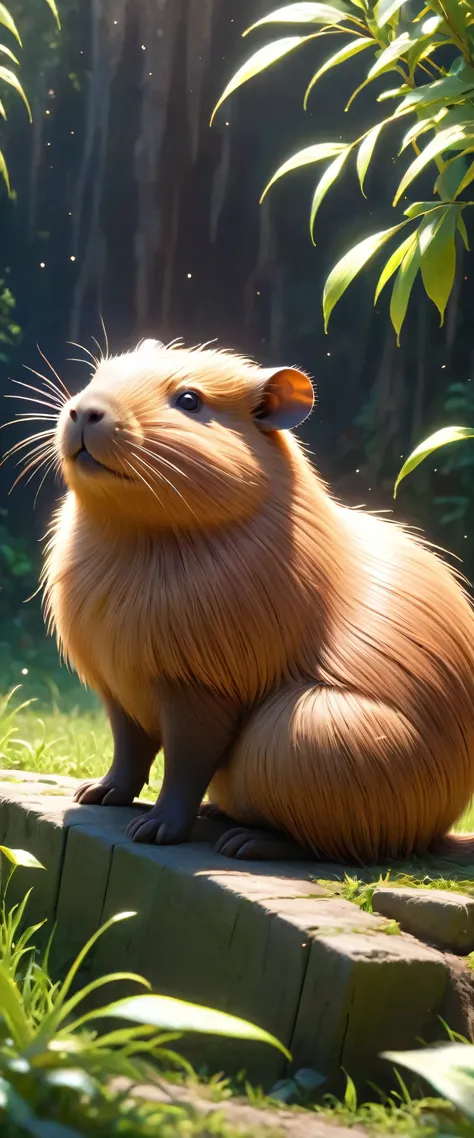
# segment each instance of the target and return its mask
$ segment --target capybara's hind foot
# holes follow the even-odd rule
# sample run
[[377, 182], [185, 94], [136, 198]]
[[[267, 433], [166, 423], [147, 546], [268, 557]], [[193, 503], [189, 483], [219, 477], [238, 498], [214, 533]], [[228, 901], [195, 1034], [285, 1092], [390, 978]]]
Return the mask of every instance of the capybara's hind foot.
[[233, 827], [225, 832], [215, 845], [215, 852], [219, 853], [225, 857], [241, 860], [309, 860], [311, 855], [293, 840], [277, 833], [242, 827]]
[[221, 819], [228, 819], [228, 816], [215, 804], [211, 802], [202, 802], [199, 808], [198, 817], [204, 818]]
[[80, 804], [116, 806], [128, 806], [133, 803], [135, 796], [135, 789], [125, 785], [121, 785], [107, 776], [100, 780], [91, 780], [83, 782], [76, 790], [74, 796], [74, 801]]

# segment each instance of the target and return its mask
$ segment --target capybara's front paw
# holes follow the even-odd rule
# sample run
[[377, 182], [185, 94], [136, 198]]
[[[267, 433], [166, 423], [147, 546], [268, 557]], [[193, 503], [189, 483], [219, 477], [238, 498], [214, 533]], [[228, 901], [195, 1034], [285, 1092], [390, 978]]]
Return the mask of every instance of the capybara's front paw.
[[127, 828], [127, 835], [135, 842], [163, 845], [174, 844], [184, 841], [189, 837], [194, 819], [190, 822], [178, 813], [173, 814], [157, 804], [149, 810], [146, 814], [142, 814], [131, 822]]
[[80, 804], [99, 805], [126, 806], [133, 804], [135, 794], [133, 789], [124, 785], [120, 785], [112, 778], [106, 776], [101, 780], [92, 780], [86, 781], [79, 786], [74, 795], [74, 801]]

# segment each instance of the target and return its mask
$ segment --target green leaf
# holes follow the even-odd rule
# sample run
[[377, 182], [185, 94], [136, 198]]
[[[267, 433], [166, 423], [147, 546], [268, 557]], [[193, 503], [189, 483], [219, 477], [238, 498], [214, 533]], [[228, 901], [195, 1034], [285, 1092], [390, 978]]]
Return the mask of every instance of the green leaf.
[[455, 192], [454, 197], [457, 198], [471, 183], [474, 179], [474, 160], [468, 168], [465, 173]]
[[396, 233], [409, 222], [403, 222], [386, 230], [381, 231], [366, 238], [346, 253], [333, 269], [326, 280], [323, 296], [323, 305], [325, 328], [327, 332], [328, 322], [333, 309], [355, 277], [375, 253]]
[[[465, 151], [445, 161], [443, 169], [437, 178], [434, 188], [436, 192], [444, 202], [451, 202], [454, 198], [461, 182], [468, 168], [467, 156], [467, 152], [472, 152], [473, 147], [472, 144]], [[474, 131], [474, 122], [472, 122], [469, 127]], [[462, 148], [462, 142], [457, 148]]]
[[460, 212], [458, 217], [457, 224], [457, 228], [460, 234], [463, 241], [465, 247], [468, 252], [470, 249], [468, 236], [462, 212]]
[[425, 35], [416, 40], [408, 50], [405, 57], [407, 62], [410, 76], [412, 80], [417, 67], [421, 64], [423, 60], [428, 60], [436, 53], [439, 48], [451, 45], [451, 40], [444, 36], [438, 36], [437, 39], [430, 35]]
[[376, 289], [374, 297], [374, 305], [376, 304], [383, 289], [402, 263], [404, 257], [410, 250], [412, 246], [417, 240], [417, 232], [410, 234], [396, 249], [387, 262], [380, 276]]
[[453, 1102], [457, 1108], [470, 1118], [474, 1118], [474, 1049], [471, 1044], [450, 1044], [411, 1052], [385, 1052], [382, 1057], [393, 1063], [402, 1065], [428, 1081], [442, 1097]]
[[420, 253], [417, 241], [406, 252], [397, 274], [392, 293], [390, 305], [390, 317], [397, 336], [397, 343], [400, 344], [400, 333], [405, 318], [410, 296], [417, 273], [420, 266]]
[[[397, 88], [392, 88], [381, 92], [377, 97], [377, 101], [380, 102], [399, 97], [410, 89], [404, 84]], [[401, 113], [398, 107], [396, 112], [397, 118], [402, 113], [406, 113], [409, 108], [402, 112]]]
[[407, 93], [402, 102], [397, 109], [397, 116], [403, 113], [408, 109], [414, 109], [415, 107], [428, 106], [439, 102], [450, 103], [462, 98], [468, 92], [474, 89], [474, 69], [471, 69], [466, 79], [461, 79], [454, 75], [448, 75], [431, 83], [424, 84]]
[[259, 49], [245, 64], [241, 66], [227, 85], [213, 110], [210, 122], [211, 127], [217, 111], [227, 98], [245, 83], [270, 66], [275, 62], [307, 40], [313, 38], [310, 36], [293, 36], [280, 39]]
[[361, 143], [358, 151], [356, 164], [360, 187], [363, 196], [366, 197], [364, 190], [364, 183], [368, 168], [373, 154], [374, 148], [380, 133], [383, 128], [389, 120], [385, 120], [375, 125], [367, 134]]
[[2, 1015], [14, 1040], [15, 1046], [22, 1050], [30, 1043], [33, 1032], [31, 1024], [23, 1004], [22, 996], [5, 962], [0, 960], [0, 1006], [2, 1010]]
[[358, 1104], [357, 1101], [357, 1094], [355, 1084], [348, 1074], [344, 1072], [346, 1079], [346, 1088], [344, 1098], [344, 1104], [351, 1113], [356, 1113]]
[[351, 151], [352, 147], [348, 145], [342, 152], [338, 154], [325, 171], [317, 185], [312, 202], [310, 221], [310, 231], [312, 240], [314, 245], [314, 225], [317, 213], [322, 202], [327, 192], [336, 180], [344, 165]]
[[314, 86], [321, 76], [334, 67], [342, 63], [351, 58], [363, 50], [375, 46], [375, 40], [371, 37], [356, 37], [335, 53], [328, 59], [314, 75], [306, 91], [304, 99], [304, 108], [307, 108], [309, 96]]
[[439, 201], [433, 200], [434, 201], [420, 202], [412, 202], [404, 211], [404, 216], [410, 219], [415, 217], [435, 210], [439, 210], [443, 208]]
[[272, 1035], [260, 1028], [232, 1015], [169, 997], [154, 995], [141, 995], [123, 999], [88, 1014], [88, 1020], [106, 1017], [125, 1019], [141, 1024], [175, 1032], [194, 1032], [219, 1035], [268, 1043], [283, 1052], [287, 1058], [292, 1058], [286, 1048]]
[[288, 173], [312, 163], [326, 159], [340, 153], [345, 150], [347, 144], [337, 143], [317, 143], [298, 152], [279, 167], [265, 188], [260, 199], [260, 204], [262, 203], [268, 192], [275, 182]]
[[[474, 438], [474, 428], [453, 426], [440, 429], [428, 438], [414, 450], [405, 462], [397, 478], [394, 489], [394, 499], [396, 496], [398, 488], [402, 480], [409, 474], [428, 456], [440, 447], [455, 442], [470, 438]], [[384, 1057], [393, 1058], [393, 1055], [388, 1054]]]
[[21, 84], [16, 74], [9, 69], [8, 69], [0, 65], [0, 80], [2, 80], [16, 90], [22, 99], [27, 109], [30, 121], [32, 121], [32, 116], [30, 106], [28, 100]]
[[379, 28], [383, 27], [402, 6], [408, 0], [378, 0], [374, 8], [374, 18]]
[[4, 180], [8, 191], [9, 195], [11, 194], [11, 189], [9, 177], [8, 170], [5, 159], [2, 152], [0, 150], [0, 173]]
[[45, 1072], [44, 1078], [47, 1083], [55, 1087], [65, 1087], [77, 1091], [90, 1098], [93, 1098], [96, 1090], [96, 1085], [87, 1073], [83, 1070], [79, 1068], [56, 1068]]
[[474, 141], [474, 133], [467, 136], [463, 127], [452, 127], [439, 132], [434, 137], [411, 164], [401, 180], [393, 201], [394, 207], [406, 189], [431, 160], [437, 157], [444, 151], [454, 146], [459, 142], [468, 143], [470, 137]]
[[444, 324], [444, 313], [454, 282], [456, 261], [455, 235], [457, 218], [459, 211], [457, 207], [449, 206], [440, 216], [427, 219], [420, 228], [419, 241], [421, 260], [421, 273], [425, 291], [440, 313], [440, 325]]
[[413, 43], [418, 38], [416, 30], [412, 30], [404, 32], [391, 42], [381, 53], [375, 61], [368, 73], [368, 78], [373, 79], [385, 71], [391, 69], [400, 56], [404, 55]]
[[[102, 976], [97, 979], [92, 981], [77, 992], [63, 1005], [59, 1016], [55, 1016], [56, 1031], [65, 1020], [70, 1020], [73, 1010], [90, 996], [95, 991], [109, 984], [124, 981], [135, 983], [143, 987], [150, 989], [151, 985], [147, 980], [138, 974], [125, 972], [116, 972]], [[77, 1029], [82, 1022], [83, 1016], [72, 1024], [68, 1023], [66, 1030], [69, 1032]]]
[[19, 60], [9, 48], [5, 44], [0, 44], [0, 53], [7, 55], [15, 64], [19, 65]]
[[442, 15], [437, 14], [429, 17], [424, 20], [422, 26], [421, 24], [422, 31], [424, 35], [431, 35], [440, 28], [440, 26], [444, 24], [444, 20]]
[[21, 1128], [22, 1132], [29, 1135], [33, 1138], [81, 1138], [80, 1132], [60, 1123], [39, 1118], [34, 1112], [29, 1105], [6, 1079], [0, 1077], [0, 1108], [15, 1125]]
[[38, 861], [34, 855], [27, 851], [20, 849], [14, 849], [4, 846], [0, 846], [0, 853], [4, 855], [14, 866], [25, 867], [30, 869], [35, 868], [44, 870], [45, 867]]
[[4, 4], [0, 2], [0, 24], [6, 27], [16, 39], [18, 43], [22, 46], [22, 42], [16, 25], [10, 13]]
[[336, 24], [348, 18], [348, 10], [341, 4], [340, 9], [337, 5], [315, 2], [297, 2], [288, 4], [265, 16], [249, 27], [242, 35], [245, 36], [258, 27], [268, 24], [281, 22], [286, 23], [299, 23]]
[[56, 5], [55, 0], [45, 0], [51, 10], [55, 18], [58, 28], [61, 28], [59, 13]]
[[[406, 133], [404, 137], [399, 151], [399, 155], [421, 135], [430, 129], [436, 129], [438, 124], [438, 115], [432, 115], [429, 111], [426, 116], [417, 120], [409, 129]], [[443, 108], [445, 114], [448, 112]]]

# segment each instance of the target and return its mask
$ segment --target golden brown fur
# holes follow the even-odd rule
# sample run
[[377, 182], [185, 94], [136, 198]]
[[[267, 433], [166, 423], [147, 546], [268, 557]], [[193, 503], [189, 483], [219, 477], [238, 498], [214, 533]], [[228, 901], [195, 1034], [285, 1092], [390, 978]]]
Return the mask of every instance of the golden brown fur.
[[[85, 682], [105, 697], [109, 695], [152, 736], [159, 736], [157, 678], [195, 681], [236, 699], [246, 711], [246, 720], [229, 759], [212, 780], [209, 797], [236, 820], [249, 825], [272, 824], [320, 855], [368, 861], [425, 850], [444, 837], [466, 807], [474, 788], [474, 617], [463, 590], [448, 567], [417, 538], [390, 522], [335, 503], [290, 432], [262, 433], [253, 416], [263, 390], [263, 373], [248, 361], [220, 352], [150, 349], [101, 362], [84, 396], [113, 413], [119, 426], [112, 442], [104, 434], [96, 458], [128, 479], [82, 476], [68, 455], [68, 404], [58, 420], [57, 445], [69, 489], [54, 523], [44, 576], [47, 610], [64, 655]], [[170, 398], [184, 386], [202, 393], [205, 419], [197, 423], [174, 408]]]

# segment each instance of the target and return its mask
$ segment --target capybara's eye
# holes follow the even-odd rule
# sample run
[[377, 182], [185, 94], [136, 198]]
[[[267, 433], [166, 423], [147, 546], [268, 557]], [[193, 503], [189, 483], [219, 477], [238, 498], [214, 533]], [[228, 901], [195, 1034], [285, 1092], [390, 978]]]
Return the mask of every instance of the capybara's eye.
[[176, 404], [177, 407], [184, 411], [194, 413], [198, 412], [201, 408], [202, 402], [197, 393], [193, 391], [186, 391], [181, 393], [177, 399]]

